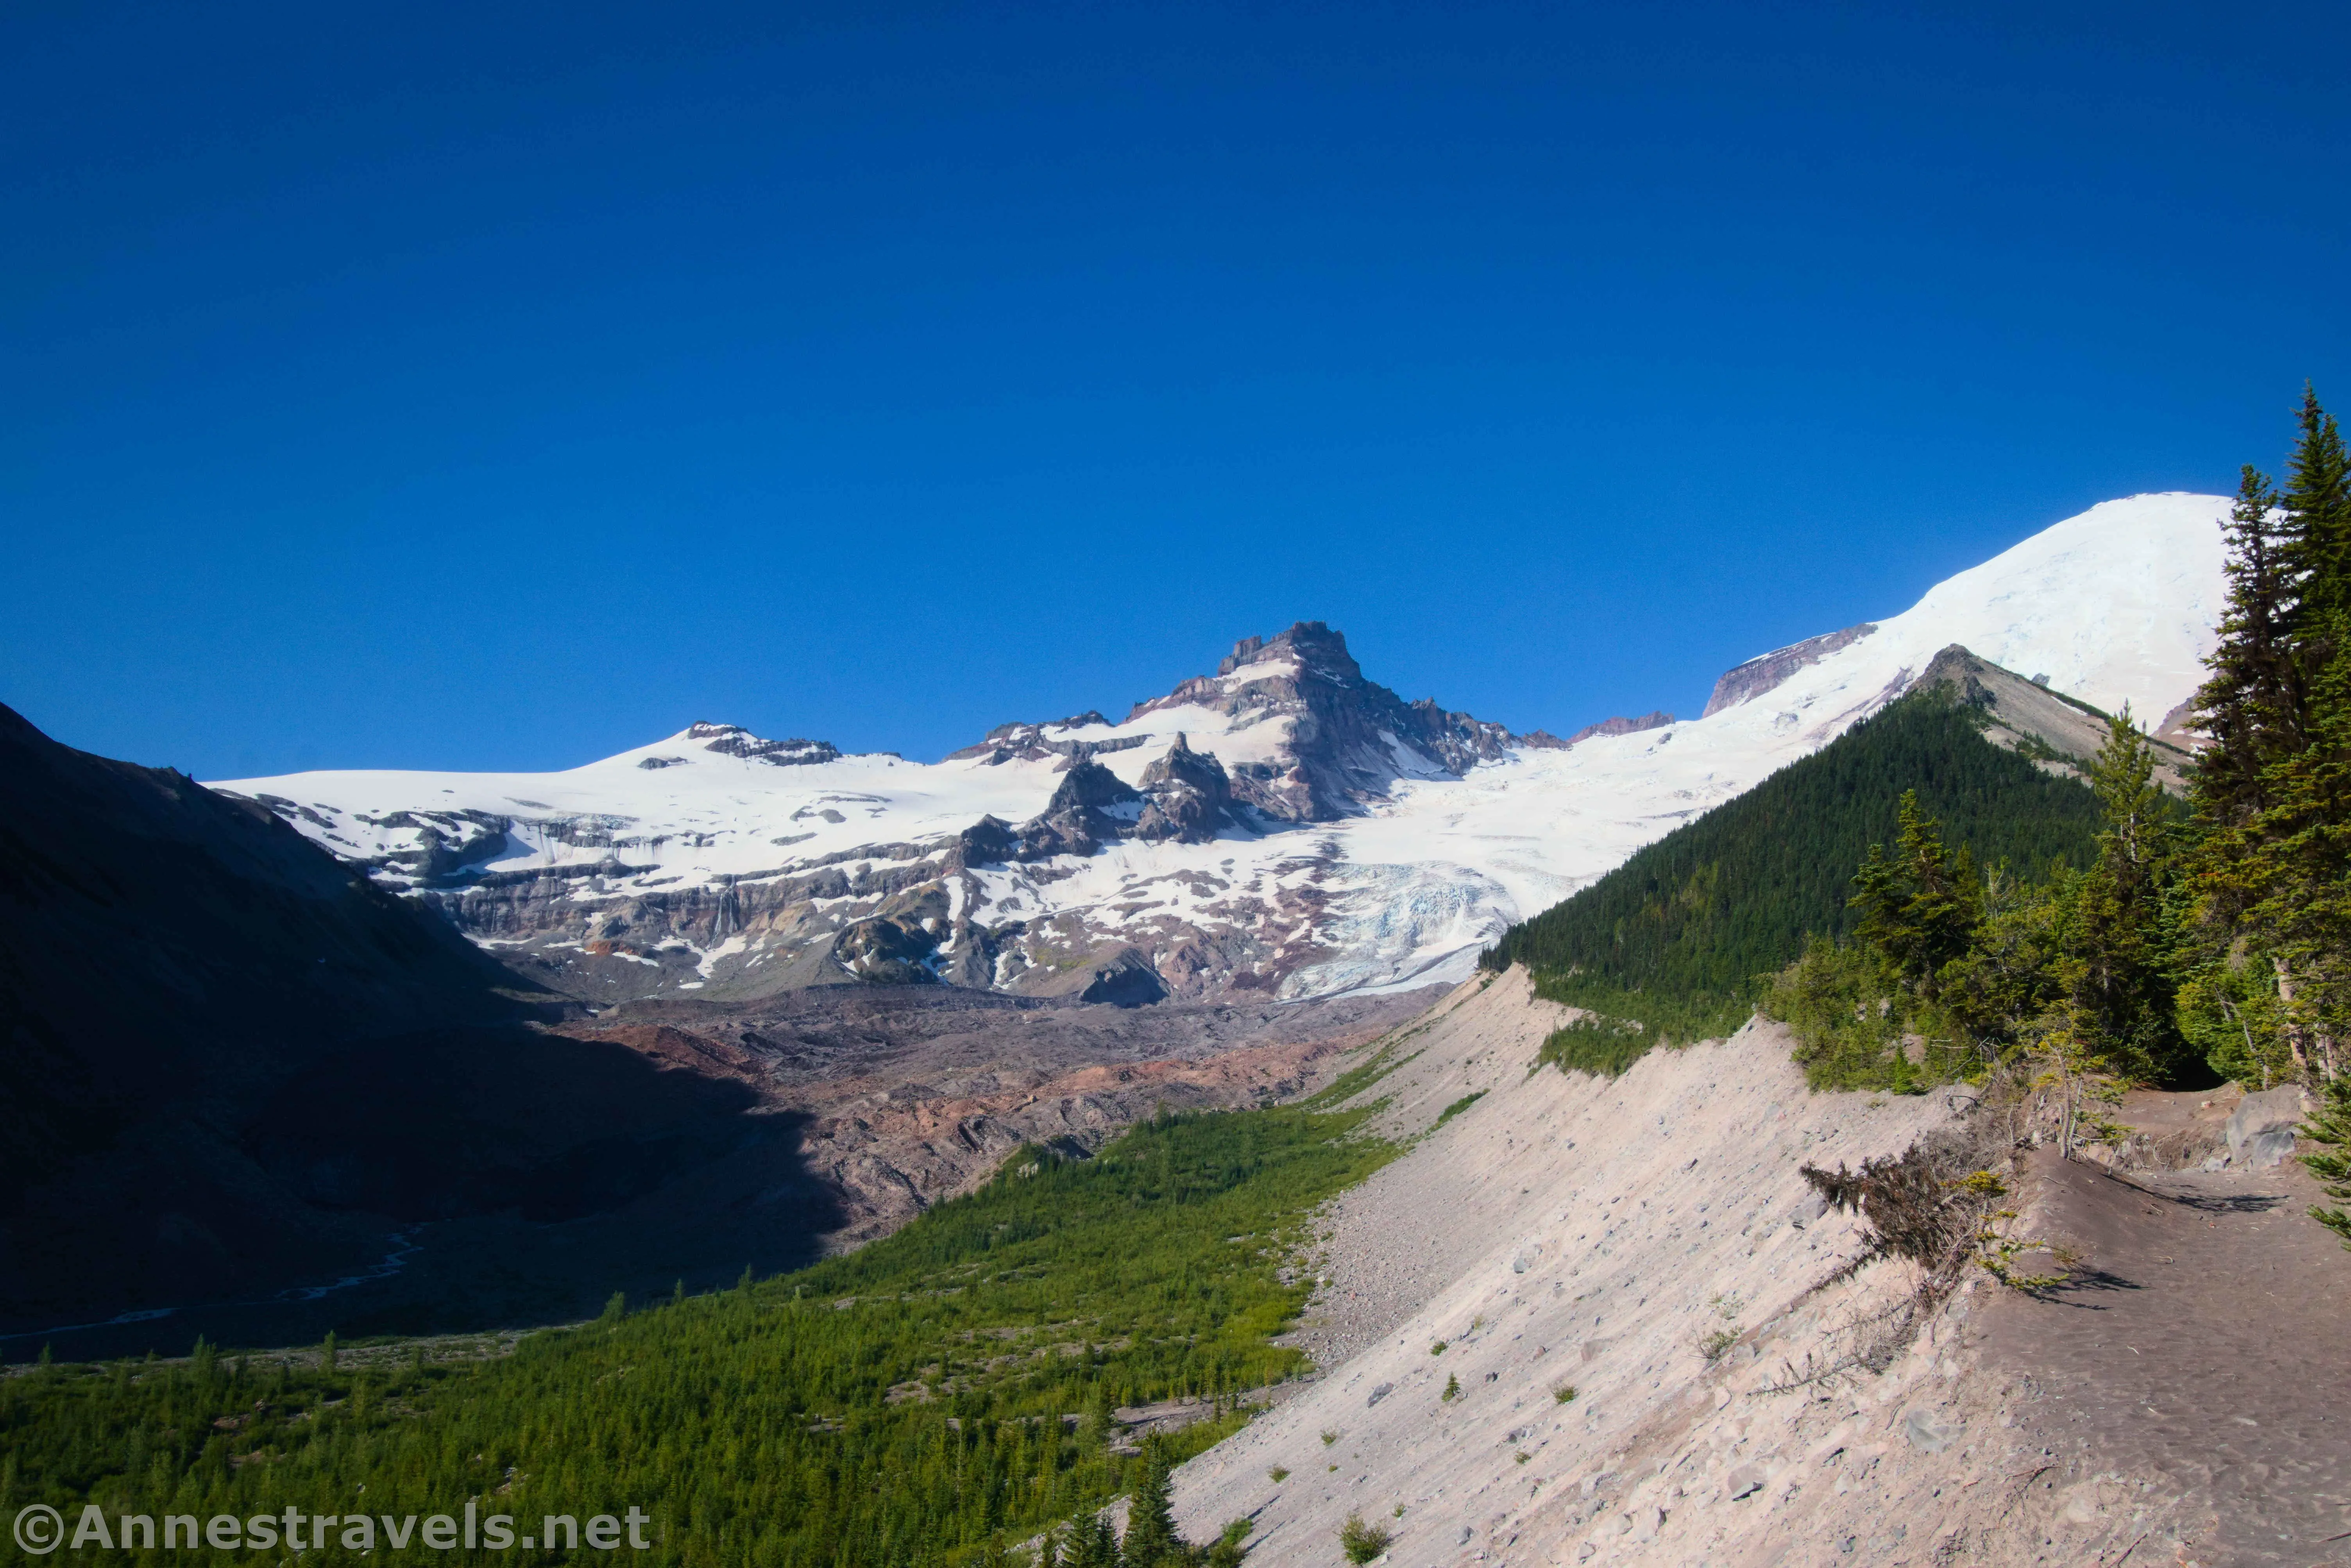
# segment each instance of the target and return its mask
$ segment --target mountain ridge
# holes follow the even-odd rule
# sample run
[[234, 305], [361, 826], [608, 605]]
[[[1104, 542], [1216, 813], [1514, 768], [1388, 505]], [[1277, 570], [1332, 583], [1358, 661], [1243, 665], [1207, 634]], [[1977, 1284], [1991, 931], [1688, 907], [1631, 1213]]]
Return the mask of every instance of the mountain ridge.
[[[1932, 589], [1912, 609], [1773, 651], [1728, 671], [1707, 716], [1603, 722], [1562, 743], [1396, 694], [1365, 677], [1340, 633], [1315, 621], [1238, 643], [1216, 667], [1110, 720], [1101, 710], [1006, 726], [934, 765], [880, 752], [810, 760], [821, 742], [766, 742], [728, 727], [724, 750], [689, 732], [556, 774], [327, 773], [225, 782], [397, 891], [423, 902], [538, 982], [598, 1004], [653, 996], [749, 997], [810, 984], [936, 980], [1024, 994], [1064, 994], [1147, 968], [1158, 994], [1198, 999], [1240, 993], [1297, 998], [1457, 979], [1502, 929], [1604, 873], [1635, 850], [1823, 745], [1913, 686], [1941, 649], [1956, 643], [2096, 707], [2165, 715], [2193, 690], [2220, 605], [2220, 497], [2164, 494], [2101, 504]], [[1054, 802], [1080, 768], [1095, 800]], [[1179, 736], [1196, 775], [1171, 788]]]

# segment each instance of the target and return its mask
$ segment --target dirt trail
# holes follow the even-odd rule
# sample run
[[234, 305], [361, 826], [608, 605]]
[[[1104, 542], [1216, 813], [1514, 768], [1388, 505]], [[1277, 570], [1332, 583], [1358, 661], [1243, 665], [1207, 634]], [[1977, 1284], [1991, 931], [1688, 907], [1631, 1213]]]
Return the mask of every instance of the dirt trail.
[[1987, 1315], [1980, 1354], [1987, 1369], [2028, 1377], [2040, 1395], [2027, 1425], [2058, 1454], [2093, 1469], [2147, 1477], [2176, 1500], [2184, 1555], [2205, 1564], [2351, 1563], [2351, 1255], [2305, 1212], [2320, 1192], [2298, 1164], [2266, 1171], [2116, 1174], [2037, 1155], [2034, 1233], [2066, 1241], [2085, 1254], [2084, 1278], [2042, 1301], [2005, 1294]]
[[[2124, 1176], [2050, 1161], [2033, 1167], [2023, 1227], [2086, 1249], [2093, 1275], [2045, 1302], [1970, 1279], [1875, 1373], [1852, 1359], [1915, 1284], [1907, 1265], [1886, 1262], [1841, 1279], [1861, 1239], [1853, 1218], [1822, 1209], [1797, 1168], [1892, 1153], [1962, 1113], [1968, 1097], [1809, 1093], [1777, 1028], [1751, 1025], [1730, 1040], [1652, 1053], [1614, 1082], [1528, 1068], [1561, 1015], [1516, 972], [1451, 994], [1400, 1042], [1407, 1061], [1372, 1089], [1385, 1131], [1416, 1145], [1330, 1211], [1304, 1341], [1329, 1370], [1265, 1416], [1178, 1472], [1178, 1521], [1196, 1539], [1249, 1515], [1256, 1568], [1334, 1568], [1339, 1524], [1352, 1515], [1393, 1532], [1389, 1568], [1628, 1563], [1638, 1568], [2121, 1564], [2351, 1564], [2350, 1256], [2304, 1216], [2312, 1187], [2300, 1170]], [[2133, 1099], [2151, 1132], [2136, 1153], [2203, 1158], [2231, 1098]], [[1483, 1096], [1440, 1126], [1442, 1109], [1478, 1090]]]

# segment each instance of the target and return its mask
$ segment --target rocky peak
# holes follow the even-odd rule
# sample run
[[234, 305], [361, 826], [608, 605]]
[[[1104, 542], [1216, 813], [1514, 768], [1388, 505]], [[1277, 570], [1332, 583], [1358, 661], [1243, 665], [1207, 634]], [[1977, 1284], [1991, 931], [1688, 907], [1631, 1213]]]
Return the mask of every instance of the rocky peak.
[[1218, 677], [1230, 675], [1251, 664], [1294, 661], [1302, 669], [1343, 685], [1364, 685], [1362, 669], [1348, 650], [1344, 635], [1319, 621], [1300, 621], [1270, 640], [1256, 636], [1241, 639], [1218, 666]]
[[1224, 789], [1229, 781], [1220, 760], [1212, 753], [1196, 752], [1190, 747], [1187, 735], [1178, 731], [1168, 752], [1147, 766], [1141, 780], [1146, 792], [1160, 785], [1179, 784], [1196, 789]]
[[1407, 704], [1391, 690], [1367, 680], [1341, 632], [1320, 621], [1301, 621], [1272, 637], [1244, 637], [1218, 665], [1218, 674], [1186, 680], [1166, 696], [1137, 705], [1128, 722], [1167, 709], [1200, 706], [1246, 724], [1287, 720], [1286, 764], [1258, 762], [1238, 770], [1229, 781], [1233, 797], [1278, 821], [1327, 821], [1356, 812], [1402, 778], [1458, 775], [1479, 762], [1501, 757], [1512, 739], [1506, 727], [1447, 710], [1428, 698]]
[[[698, 721], [688, 727], [684, 738], [701, 745], [704, 750], [781, 766], [798, 766], [820, 764], [838, 759], [842, 754], [830, 742], [796, 737], [778, 741], [759, 737], [739, 726], [713, 724]], [[657, 759], [661, 765], [671, 765], [672, 759]]]
[[[1120, 726], [1174, 710], [1205, 709], [1230, 722], [1226, 732], [1273, 724], [1276, 745], [1254, 744], [1259, 759], [1231, 769], [1184, 741], [1147, 776], [1144, 792], [1186, 790], [1195, 798], [1179, 810], [1170, 800], [1151, 824], [1191, 840], [1215, 831], [1239, 802], [1277, 821], [1328, 821], [1356, 812], [1402, 778], [1458, 776], [1482, 761], [1499, 759], [1515, 740], [1506, 727], [1444, 708], [1429, 698], [1406, 703], [1393, 691], [1366, 679], [1343, 632], [1320, 621], [1299, 621], [1275, 635], [1242, 637], [1218, 664], [1217, 674], [1187, 678], [1164, 696], [1136, 704]], [[1057, 723], [998, 725], [981, 743], [949, 755], [994, 764], [1061, 756], [1069, 770], [1093, 755], [1146, 745], [1147, 733], [1081, 740], [1070, 732], [1107, 726], [1100, 712], [1089, 712]]]

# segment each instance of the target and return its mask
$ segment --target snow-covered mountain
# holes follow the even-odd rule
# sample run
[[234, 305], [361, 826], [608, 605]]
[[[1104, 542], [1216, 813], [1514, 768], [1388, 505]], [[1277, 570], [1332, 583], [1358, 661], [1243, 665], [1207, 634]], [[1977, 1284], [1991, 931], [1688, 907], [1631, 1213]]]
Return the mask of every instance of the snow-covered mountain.
[[610, 998], [680, 992], [719, 998], [857, 979], [920, 979], [1122, 1000], [1250, 991], [1288, 998], [1458, 978], [1499, 932], [1610, 870], [1635, 849], [1828, 741], [1904, 691], [1950, 643], [2092, 704], [2161, 722], [2195, 689], [2222, 603], [2221, 497], [2168, 493], [2103, 503], [1936, 587], [1907, 612], [1764, 654], [1727, 673], [1703, 718], [1613, 722], [1566, 744], [1400, 698], [1364, 678], [1339, 634], [1314, 622], [1238, 644], [1217, 669], [1113, 722], [1099, 713], [1005, 727], [935, 765], [700, 723], [656, 743], [556, 774], [317, 772], [214, 785], [265, 802], [311, 839], [439, 909], [477, 942], [569, 990]]

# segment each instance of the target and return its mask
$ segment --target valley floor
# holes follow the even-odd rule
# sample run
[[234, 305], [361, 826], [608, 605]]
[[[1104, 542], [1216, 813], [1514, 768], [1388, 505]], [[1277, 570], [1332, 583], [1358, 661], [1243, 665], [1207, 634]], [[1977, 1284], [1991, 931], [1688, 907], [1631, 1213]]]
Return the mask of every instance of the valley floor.
[[1855, 1220], [1823, 1209], [1797, 1170], [1893, 1153], [1965, 1112], [1965, 1095], [1810, 1094], [1775, 1028], [1751, 1026], [1729, 1041], [1651, 1054], [1615, 1082], [1527, 1068], [1562, 1010], [1536, 1000], [1516, 973], [1461, 987], [1398, 1044], [1405, 1063], [1363, 1095], [1387, 1099], [1384, 1130], [1424, 1141], [1329, 1209], [1318, 1292], [1300, 1336], [1330, 1371], [1178, 1474], [1178, 1520], [1195, 1539], [1249, 1515], [1257, 1564], [1338, 1563], [1337, 1530], [1351, 1516], [1391, 1531], [1390, 1564], [2251, 1563], [2351, 1563], [2351, 1350], [2341, 1336], [2351, 1257], [2304, 1215], [2311, 1191], [2300, 1170], [2125, 1177], [2051, 1160], [2033, 1165], [2023, 1228], [2086, 1252], [2085, 1282], [2037, 1301], [1979, 1278], [1962, 1286], [1877, 1374], [1851, 1364], [1873, 1326], [1910, 1296], [1908, 1266], [1886, 1262], [1832, 1283], [1860, 1239]]

